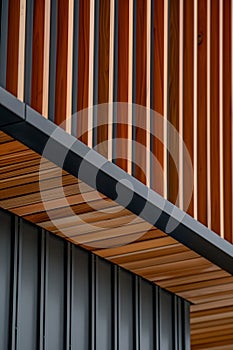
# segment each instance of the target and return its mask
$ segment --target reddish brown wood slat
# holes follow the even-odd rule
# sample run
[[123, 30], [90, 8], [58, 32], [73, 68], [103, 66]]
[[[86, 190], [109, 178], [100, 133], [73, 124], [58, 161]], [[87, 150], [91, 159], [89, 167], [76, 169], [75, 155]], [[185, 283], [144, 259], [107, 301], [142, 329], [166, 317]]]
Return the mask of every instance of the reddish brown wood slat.
[[[124, 0], [118, 0], [118, 19], [117, 17], [118, 25], [118, 50], [117, 57], [118, 61], [117, 70], [117, 102], [128, 102], [128, 79], [129, 69], [128, 65], [129, 61], [129, 2]], [[123, 169], [127, 171], [127, 147], [125, 147], [125, 143], [119, 139], [128, 139], [128, 128], [127, 126], [128, 122], [127, 113], [123, 113], [119, 105], [117, 111], [117, 115], [116, 138], [117, 138], [115, 150], [116, 154], [116, 164]]]
[[[56, 69], [56, 75], [55, 98], [55, 123], [59, 125], [66, 119], [66, 106], [67, 100], [66, 102], [67, 93], [66, 95], [67, 89], [67, 61], [68, 39], [68, 10], [69, 2], [66, 0], [58, 0], [57, 5], [57, 46]], [[65, 125], [62, 126], [65, 127]]]
[[[146, 40], [147, 42], [146, 33], [146, 27], [147, 23], [146, 12], [146, 0], [138, 0], [136, 3], [136, 38], [135, 42], [136, 48], [136, 67], [134, 67], [136, 74], [134, 84], [136, 84], [135, 100], [134, 101], [137, 105], [146, 106]], [[135, 115], [132, 117], [135, 118], [136, 125], [135, 132], [135, 142], [136, 140], [135, 149], [135, 167], [134, 176], [139, 180], [144, 183], [146, 183], [146, 176], [145, 172], [146, 168], [146, 127], [147, 129], [146, 120], [146, 112], [145, 108], [136, 108]]]
[[[154, 22], [153, 25], [153, 39], [152, 44], [153, 60], [151, 66], [152, 66], [153, 76], [152, 87], [153, 85], [153, 96], [152, 107], [155, 112], [163, 116], [164, 90], [164, 0], [154, 0], [153, 4], [154, 8], [153, 18]], [[160, 194], [163, 195], [163, 174], [160, 173], [160, 167], [163, 168], [163, 159], [164, 147], [163, 143], [158, 138], [154, 137], [152, 139], [152, 148], [151, 150], [155, 158], [151, 160], [151, 165], [153, 172], [151, 182], [151, 187]], [[163, 135], [163, 129], [156, 121], [157, 118], [153, 118], [152, 122], [153, 134], [156, 135], [156, 130], [160, 127], [159, 131], [158, 131], [160, 135]]]
[[[171, 0], [170, 5], [170, 11], [169, 36], [170, 47], [169, 56], [169, 65], [170, 69], [169, 74], [169, 105], [168, 118], [170, 123], [179, 131], [179, 0]], [[179, 162], [179, 146], [178, 141], [172, 138], [171, 134], [168, 134], [168, 141], [170, 145], [175, 151], [175, 157], [168, 156], [168, 198], [171, 202], [175, 203], [177, 199], [178, 191], [178, 169], [177, 169]]]
[[34, 10], [33, 29], [33, 33], [32, 56], [32, 70], [31, 93], [31, 101], [30, 103], [32, 107], [40, 113], [42, 113], [42, 108], [43, 86], [43, 66], [44, 44], [44, 18], [45, 4], [45, 0], [38, 0], [34, 2]]
[[210, 62], [210, 132], [211, 166], [210, 170], [211, 178], [211, 204], [210, 202], [211, 210], [211, 227], [216, 233], [220, 234], [220, 170], [219, 133], [219, 5], [218, 1], [211, 1], [211, 34], [210, 43], [211, 47]]
[[223, 3], [223, 148], [224, 180], [224, 230], [225, 238], [233, 244], [232, 209], [232, 200], [233, 202], [232, 193], [232, 148], [232, 129], [231, 125], [232, 121], [231, 80], [232, 65], [231, 48], [231, 20], [232, 22], [231, 13], [231, 6], [232, 2], [228, 0], [224, 0]]
[[[80, 111], [88, 107], [88, 90], [89, 68], [89, 46], [90, 24], [90, 0], [80, 0], [79, 5], [79, 32], [78, 53], [79, 51], [78, 60], [78, 82], [77, 111]], [[87, 134], [86, 132], [88, 128], [87, 126], [88, 124], [87, 118], [80, 116], [77, 121], [77, 132], [80, 140], [86, 144], [87, 144]]]
[[20, 0], [9, 0], [8, 17], [8, 22], [7, 55], [7, 61], [6, 84], [6, 89], [17, 97], [18, 74], [18, 60], [19, 38], [19, 27], [20, 5]]
[[[110, 0], [101, 0], [99, 6], [99, 45], [98, 78], [98, 104], [104, 103], [108, 103], [109, 93], [109, 55], [110, 33]], [[108, 117], [107, 113], [98, 113], [98, 120], [99, 126], [97, 130], [97, 144], [104, 143], [97, 148], [100, 153], [107, 157], [107, 143], [105, 142], [108, 138]]]
[[[183, 88], [183, 140], [186, 146], [193, 164], [193, 127], [194, 123], [193, 106], [193, 95], [194, 91], [193, 87], [194, 81], [194, 57], [193, 59], [194, 51], [194, 12], [193, 14], [194, 6], [194, 0], [190, 0], [188, 1], [184, 1], [184, 39], [183, 58], [184, 62], [183, 75], [184, 73]], [[184, 197], [189, 188], [186, 186], [189, 186], [189, 174], [184, 174]], [[191, 215], [193, 215], [193, 195], [187, 212]]]
[[197, 93], [198, 97], [197, 108], [197, 147], [198, 159], [197, 163], [198, 173], [198, 186], [197, 190], [198, 212], [198, 220], [202, 223], [206, 225], [207, 223], [207, 0], [198, 0], [198, 35], [199, 37], [195, 40], [199, 40], [198, 51], [198, 73]]

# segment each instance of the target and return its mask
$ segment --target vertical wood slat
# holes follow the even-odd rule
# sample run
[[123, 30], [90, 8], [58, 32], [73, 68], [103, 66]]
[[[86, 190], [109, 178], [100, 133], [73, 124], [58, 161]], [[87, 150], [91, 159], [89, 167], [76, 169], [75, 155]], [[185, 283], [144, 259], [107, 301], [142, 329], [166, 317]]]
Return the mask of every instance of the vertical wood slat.
[[32, 49], [32, 71], [31, 94], [31, 103], [32, 108], [36, 110], [40, 113], [42, 112], [43, 92], [43, 73], [44, 67], [43, 69], [44, 61], [44, 30], [45, 8], [45, 0], [40, 1], [35, 1], [34, 8], [33, 34]]
[[7, 61], [6, 84], [6, 89], [11, 93], [17, 97], [18, 79], [18, 61], [19, 39], [19, 31], [20, 9], [20, 0], [9, 0], [8, 15], [8, 34], [7, 57]]
[[89, 66], [88, 87], [88, 108], [89, 106], [88, 115], [88, 132], [87, 130], [88, 136], [87, 134], [88, 140], [87, 145], [92, 148], [93, 140], [93, 134], [92, 130], [93, 126], [93, 112], [92, 108], [89, 108], [93, 105], [94, 81], [94, 44], [95, 32], [94, 34], [95, 28], [95, 2], [94, 0], [90, 0], [90, 19], [89, 26], [90, 24], [89, 37]]
[[[90, 19], [90, 0], [80, 0], [79, 5], [79, 32], [78, 53], [79, 51], [78, 60], [78, 85], [77, 108], [78, 112], [88, 107], [88, 97], [89, 75], [89, 53]], [[88, 120], [80, 116], [77, 121], [77, 132], [79, 140], [87, 144], [88, 142], [87, 133], [86, 133], [88, 125]]]
[[[65, 122], [66, 118], [67, 96], [67, 69], [68, 47], [68, 30], [69, 2], [65, 0], [59, 0], [57, 4], [58, 5], [57, 10], [57, 47], [56, 56], [57, 54], [56, 61], [56, 76], [55, 99], [55, 123], [59, 125], [64, 122]], [[62, 126], [65, 128], [65, 125]]]
[[44, 53], [43, 60], [43, 79], [42, 100], [42, 115], [46, 118], [48, 118], [48, 106], [49, 86], [49, 72], [50, 66], [49, 68], [50, 42], [50, 19], [51, 5], [50, 0], [45, 0], [45, 4], [44, 25], [44, 45], [43, 49]]
[[219, 163], [220, 169], [220, 236], [224, 238], [224, 220], [223, 222], [224, 216], [224, 194], [223, 173], [224, 169], [223, 168], [224, 164], [223, 157], [223, 4], [222, 0], [219, 0], [219, 141], [220, 161], [220, 165]]
[[115, 48], [114, 41], [116, 40], [115, 23], [115, 9], [116, 3], [115, 5], [115, 0], [110, 0], [110, 15], [109, 32], [110, 30], [109, 37], [109, 81], [108, 100], [109, 104], [108, 111], [108, 139], [110, 139], [110, 142], [108, 144], [107, 156], [108, 160], [112, 161], [113, 153], [113, 144], [112, 140], [113, 134], [113, 112], [114, 90], [114, 52], [114, 46]]
[[[167, 32], [164, 27], [166, 26], [165, 12], [165, 5], [166, 1], [162, 0], [161, 1], [153, 0], [153, 41], [152, 50], [153, 62], [151, 63], [153, 75], [152, 76], [152, 87], [153, 91], [151, 108], [156, 112], [156, 117], [152, 119], [152, 126], [151, 124], [152, 135], [159, 134], [163, 141], [163, 126], [161, 121], [161, 125], [157, 122], [157, 117], [165, 118], [164, 107], [164, 97], [167, 93], [166, 85], [165, 85], [167, 70], [167, 64], [165, 67], [165, 47], [164, 42], [167, 41]], [[151, 176], [151, 187], [160, 194], [163, 195], [164, 191], [164, 178], [165, 174], [164, 159], [164, 150], [165, 148], [163, 142], [156, 137], [152, 137], [152, 142], [151, 151], [153, 155], [151, 162], [151, 166], [153, 170]], [[165, 35], [166, 40], [163, 39]]]
[[184, 134], [183, 127], [184, 129], [184, 116], [183, 112], [184, 112], [183, 108], [184, 90], [183, 91], [184, 85], [184, 73], [183, 69], [184, 65], [184, 4], [183, 0], [180, 0], [179, 5], [179, 133], [180, 137], [179, 142], [179, 179], [178, 183], [179, 197], [179, 206], [183, 211], [184, 205], [184, 152], [182, 142], [183, 142]]
[[134, 90], [133, 83], [133, 66], [135, 58], [134, 53], [135, 55], [134, 48], [135, 44], [136, 44], [134, 39], [135, 37], [134, 29], [135, 25], [135, 20], [134, 16], [136, 3], [132, 0], [129, 0], [128, 33], [129, 37], [128, 38], [128, 119], [126, 123], [127, 125], [127, 135], [126, 133], [127, 141], [127, 154], [125, 157], [127, 160], [127, 172], [132, 175], [132, 166], [133, 156], [132, 152], [133, 148], [132, 142], [133, 138], [133, 112], [132, 108], [133, 98], [133, 88]]
[[71, 125], [72, 119], [71, 121], [72, 111], [72, 93], [73, 71], [73, 46], [74, 24], [74, 0], [69, 0], [68, 3], [69, 3], [68, 8], [68, 36], [67, 40], [68, 40], [67, 46], [68, 44], [67, 53], [67, 82], [66, 101], [66, 130], [70, 135], [71, 133]]
[[193, 43], [194, 49], [193, 47], [194, 59], [193, 70], [194, 74], [193, 97], [193, 117], [194, 115], [193, 122], [193, 162], [194, 174], [193, 205], [194, 209], [193, 210], [194, 218], [197, 219], [198, 211], [198, 188], [197, 190], [198, 182], [198, 175], [197, 158], [198, 160], [197, 153], [197, 100], [198, 102], [197, 95], [197, 84], [198, 78], [197, 74], [198, 68], [198, 17], [198, 0], [194, 0], [194, 39]]
[[[232, 64], [233, 60], [233, 0], [231, 0], [231, 29], [230, 27], [231, 35], [231, 50], [230, 54], [231, 64], [231, 108], [231, 139], [230, 143], [231, 155], [231, 197], [233, 202], [233, 150], [232, 152], [233, 148], [233, 68]], [[230, 214], [231, 220], [231, 225], [230, 229], [231, 233], [230, 242], [233, 243], [233, 204], [231, 204], [231, 216]]]
[[197, 185], [198, 195], [197, 193], [198, 211], [197, 216], [199, 221], [207, 226], [207, 144], [206, 140], [207, 136], [207, 1], [198, 0], [198, 33], [199, 37], [198, 50], [198, 68], [197, 75], [198, 73], [197, 89], [198, 89], [197, 93], [198, 97], [197, 104], [197, 151], [198, 158], [197, 163], [198, 174]]
[[[129, 30], [133, 24], [132, 21], [132, 11], [133, 1], [118, 0], [118, 18], [116, 19], [118, 22], [118, 34], [117, 41], [118, 39], [117, 66], [117, 96], [116, 101], [119, 102], [130, 103], [128, 95], [129, 87], [129, 59], [131, 59], [129, 53]], [[122, 141], [123, 139], [127, 140], [128, 136], [128, 128], [124, 125], [127, 125], [128, 121], [127, 115], [125, 113], [121, 113], [121, 105], [119, 104], [117, 108], [116, 115], [116, 120], [117, 124], [116, 126], [115, 135], [116, 139], [114, 143], [113, 157], [117, 165], [123, 169], [127, 171], [129, 167], [127, 160], [129, 157], [127, 147], [127, 143]], [[123, 146], [126, 144], [126, 147]]]
[[151, 125], [151, 115], [150, 111], [151, 107], [151, 45], [152, 41], [151, 34], [151, 19], [152, 15], [151, 10], [152, 9], [151, 4], [151, 0], [147, 0], [147, 4], [146, 25], [146, 79], [146, 109], [147, 107], [146, 114], [146, 167], [145, 171], [146, 177], [146, 184], [149, 188], [151, 185], [151, 160], [150, 147], [151, 139], [150, 135]]
[[[146, 40], [147, 42], [146, 33], [146, 11], [144, 8], [144, 4], [143, 0], [138, 0], [136, 6], [136, 19], [135, 17], [136, 25], [136, 51], [134, 52], [135, 56], [136, 66], [134, 67], [134, 71], [136, 75], [134, 83], [135, 94], [133, 102], [141, 106], [146, 106], [146, 53]], [[136, 141], [133, 152], [134, 162], [134, 176], [138, 179], [145, 184], [146, 182], [146, 150], [146, 117], [145, 108], [136, 108], [135, 113], [133, 111], [133, 117], [135, 121], [133, 140]]]
[[211, 32], [211, 4], [210, 0], [207, 0], [207, 222], [208, 228], [211, 228], [211, 133], [210, 129], [211, 119], [210, 90], [211, 84], [210, 85], [211, 73], [210, 75], [211, 67], [210, 63], [211, 55], [211, 37], [212, 39]]
[[209, 203], [208, 204], [211, 208], [210, 217], [208, 221], [211, 223], [210, 227], [216, 232], [220, 232], [220, 171], [219, 167], [220, 165], [219, 142], [219, 2], [211, 2], [210, 25], [210, 38], [208, 39], [210, 43], [210, 115], [210, 138], [209, 142], [210, 152], [210, 178], [207, 180], [210, 181], [210, 196], [208, 199]]
[[25, 60], [25, 36], [26, 26], [26, 0], [20, 0], [20, 9], [19, 30], [19, 41], [18, 62], [18, 77], [17, 96], [22, 102], [24, 99], [24, 80]]
[[169, 84], [168, 79], [168, 73], [169, 67], [168, 63], [169, 47], [168, 32], [169, 34], [169, 17], [170, 7], [168, 1], [164, 1], [164, 99], [163, 103], [164, 121], [163, 139], [165, 147], [163, 147], [164, 151], [163, 155], [164, 161], [163, 163], [164, 167], [164, 182], [163, 180], [164, 188], [164, 198], [167, 199], [168, 197], [168, 162], [167, 141], [168, 143], [167, 136], [167, 131], [168, 109], [169, 109], [168, 88]]
[[[184, 1], [184, 39], [183, 67], [184, 73], [183, 89], [184, 93], [183, 106], [183, 139], [189, 153], [193, 165], [194, 162], [194, 97], [194, 32], [194, 0]], [[184, 189], [184, 197], [190, 189], [189, 184], [189, 179], [191, 174], [184, 173], [184, 181], [183, 185]], [[193, 209], [193, 195], [187, 212], [192, 216], [194, 212]]]
[[[179, 131], [179, 65], [179, 23], [180, 19], [179, 12], [179, 1], [172, 0], [170, 4], [169, 37], [169, 42], [170, 46], [169, 51], [169, 80], [168, 78], [169, 85], [168, 89], [169, 98], [168, 107], [169, 105], [168, 114], [168, 120], [177, 131]], [[167, 140], [169, 148], [174, 148], [174, 155], [173, 159], [169, 153], [168, 156], [168, 198], [171, 202], [176, 203], [178, 194], [179, 174], [178, 175], [179, 167], [179, 145], [178, 140], [173, 139], [173, 133], [168, 131]]]
[[223, 191], [224, 211], [222, 219], [224, 223], [224, 237], [232, 243], [233, 243], [232, 216], [232, 211], [233, 207], [232, 203], [233, 199], [232, 194], [232, 179], [233, 175], [232, 170], [232, 156], [231, 154], [233, 149], [231, 144], [233, 136], [231, 128], [232, 118], [231, 84], [231, 80], [229, 78], [232, 74], [232, 61], [230, 53], [232, 49], [231, 36], [231, 24], [232, 20], [231, 13], [231, 7], [232, 5], [230, 0], [224, 0], [223, 3], [223, 71], [223, 142], [223, 167], [224, 171], [223, 176]]
[[[107, 103], [109, 100], [109, 84], [110, 72], [109, 73], [110, 54], [110, 5], [111, 7], [110, 0], [101, 0], [99, 7], [99, 44], [98, 71], [98, 104]], [[108, 117], [107, 110], [103, 114], [100, 109], [97, 117], [97, 150], [106, 157], [108, 156], [108, 152], [107, 141], [110, 135], [108, 137]], [[111, 74], [113, 74], [113, 63], [112, 66], [112, 70]], [[114, 34], [114, 26], [112, 30]], [[112, 44], [112, 51], [113, 49], [113, 42]]]

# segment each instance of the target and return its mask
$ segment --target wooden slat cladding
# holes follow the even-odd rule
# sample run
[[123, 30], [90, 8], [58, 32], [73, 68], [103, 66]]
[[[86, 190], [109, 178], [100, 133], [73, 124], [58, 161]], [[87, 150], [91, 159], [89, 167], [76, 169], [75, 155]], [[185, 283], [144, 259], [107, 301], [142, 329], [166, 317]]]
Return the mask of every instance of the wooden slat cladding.
[[[134, 2], [136, 14], [134, 18], [135, 22], [134, 31], [134, 42], [136, 47], [134, 49], [134, 65], [133, 70], [134, 74], [133, 81], [133, 102], [141, 106], [146, 106], [146, 95], [151, 93], [146, 91], [146, 45], [147, 41], [146, 34], [147, 19], [146, 14], [146, 0], [138, 0]], [[144, 109], [135, 108], [135, 111], [133, 108], [133, 120], [135, 121], [135, 125], [133, 128], [133, 140], [135, 141], [135, 145], [133, 145], [133, 165], [134, 170], [132, 173], [137, 179], [146, 184], [146, 177], [149, 177], [149, 174], [145, 174], [146, 170], [146, 133], [147, 129], [146, 116], [146, 110]]]
[[197, 58], [198, 62], [197, 75], [197, 141], [196, 139], [197, 147], [197, 219], [203, 224], [207, 225], [207, 39], [207, 0], [198, 0], [198, 38], [194, 38], [194, 40], [198, 40], [198, 54]]
[[32, 55], [32, 71], [31, 94], [31, 99], [30, 103], [32, 107], [40, 113], [42, 113], [43, 93], [43, 76], [44, 54], [44, 29], [45, 7], [45, 0], [43, 1], [35, 1], [34, 8], [33, 32]]
[[[90, 0], [80, 0], [79, 5], [79, 12], [78, 47], [78, 85], [77, 110], [78, 112], [88, 107], [88, 90], [89, 54], [90, 16]], [[87, 133], [85, 132], [87, 129], [87, 123], [88, 121], [83, 118], [78, 118], [77, 123], [77, 132], [81, 141], [87, 144]]]
[[[117, 55], [117, 97], [115, 102], [128, 102], [128, 91], [129, 69], [129, 25], [133, 25], [129, 21], [129, 2], [122, 0], [117, 0], [118, 5], [117, 30], [118, 30], [117, 35], [118, 40], [117, 45], [117, 53], [114, 54]], [[127, 161], [127, 147], [123, 141], [119, 139], [128, 139], [128, 127], [127, 129], [128, 120], [127, 115], [123, 115], [119, 106], [117, 110], [116, 120], [117, 124], [115, 132], [116, 142], [115, 152], [113, 153], [116, 160], [116, 164], [122, 168], [127, 171], [128, 164]]]
[[228, 0], [224, 0], [223, 3], [223, 170], [224, 168], [223, 177], [224, 175], [223, 182], [224, 186], [223, 190], [224, 196], [223, 210], [224, 214], [223, 220], [224, 224], [223, 231], [224, 237], [232, 243], [233, 243], [233, 235], [232, 218], [233, 208], [232, 204], [233, 200], [232, 195], [232, 179], [233, 175], [232, 170], [232, 142], [233, 138], [232, 131], [233, 118], [232, 113], [232, 105], [233, 101], [231, 99], [231, 84], [230, 77], [232, 73], [231, 38], [231, 30], [232, 20], [231, 15], [232, 11], [231, 7], [233, 4]]
[[[209, 178], [211, 188], [210, 186], [211, 211], [210, 216], [211, 228], [216, 232], [220, 232], [220, 171], [219, 166], [220, 162], [219, 143], [219, 73], [219, 2], [212, 2], [210, 8], [210, 38], [207, 39], [210, 41], [210, 62], [207, 63], [210, 65], [210, 112], [210, 146], [210, 180]], [[211, 176], [214, 172], [215, 176]]]
[[[7, 50], [1, 52], [1, 64], [5, 71], [1, 76], [6, 78], [6, 88], [19, 98], [23, 98], [25, 84], [27, 98], [33, 107], [57, 124], [67, 120], [70, 115], [98, 103], [119, 102], [134, 103], [151, 108], [160, 114], [176, 128], [185, 142], [193, 165], [194, 183], [193, 194], [188, 210], [190, 214], [229, 241], [233, 243], [232, 222], [232, 84], [232, 1], [228, 0], [136, 0], [68, 0], [39, 0], [29, 3], [25, 0], [8, 0], [1, 15], [8, 12], [8, 27]], [[66, 123], [65, 128], [91, 147], [104, 142], [98, 149], [102, 154], [133, 175], [182, 208], [185, 195], [189, 187], [189, 179], [192, 174], [186, 174], [182, 149], [170, 136], [165, 123], [159, 126], [143, 109], [136, 115], [131, 107], [123, 114], [121, 107], [114, 110], [111, 106], [105, 116], [82, 112], [76, 121]], [[28, 25], [32, 29], [31, 38], [25, 38], [25, 5], [30, 14], [26, 13], [26, 34]], [[112, 126], [106, 125], [88, 133], [87, 128], [112, 121]], [[177, 150], [174, 159], [166, 149], [166, 145]], [[163, 136], [161, 140], [153, 136], [160, 127], [159, 134]], [[106, 140], [113, 137], [114, 141], [107, 147]], [[136, 121], [137, 128], [131, 127], [132, 121]], [[146, 149], [150, 149], [151, 155], [146, 154]], [[28, 52], [32, 57], [27, 60]], [[151, 130], [151, 136], [145, 133]]]
[[59, 0], [57, 3], [57, 48], [56, 71], [56, 76], [55, 99], [55, 120], [54, 118], [55, 123], [59, 125], [66, 120], [66, 114], [67, 94], [66, 96], [67, 90], [67, 68], [68, 46], [68, 15], [69, 1], [65, 0]]
[[[152, 101], [151, 106], [153, 110], [154, 110], [162, 116], [164, 111], [163, 107], [164, 103], [164, 1], [153, 1], [153, 17], [152, 15], [153, 23], [152, 27], [153, 29], [152, 54], [152, 60], [151, 69], [153, 73], [152, 84]], [[152, 136], [152, 140], [151, 151], [154, 156], [151, 160], [151, 166], [154, 170], [151, 175], [151, 186], [154, 190], [163, 195], [164, 191], [164, 176], [159, 170], [161, 167], [163, 170], [164, 154], [164, 150], [163, 143], [158, 138]], [[159, 124], [152, 120], [152, 124], [151, 127], [154, 132], [151, 134], [156, 134], [156, 129], [159, 128]], [[163, 136], [163, 128], [158, 132]]]
[[[105, 103], [109, 103], [109, 69], [110, 29], [110, 0], [101, 0], [99, 4], [99, 41], [98, 78], [98, 104]], [[108, 114], [104, 115], [100, 112], [97, 116], [97, 131], [97, 150], [107, 158], [108, 156], [108, 149], [107, 145], [108, 135]], [[110, 73], [113, 74], [113, 72]]]
[[17, 96], [18, 76], [18, 63], [19, 41], [19, 32], [20, 10], [20, 0], [9, 0], [8, 9], [8, 41], [7, 56], [6, 89], [16, 96]]
[[[194, 142], [193, 127], [194, 119], [193, 110], [194, 78], [194, 72], [193, 68], [194, 62], [194, 18], [193, 14], [194, 6], [194, 0], [184, 1], [184, 27], [183, 60], [183, 72], [184, 76], [183, 83], [183, 138], [193, 164], [193, 148]], [[188, 209], [188, 213], [193, 216], [193, 196], [191, 202]], [[188, 176], [184, 176], [183, 180], [184, 182], [184, 195], [188, 184]]]
[[[168, 35], [170, 48], [168, 58], [169, 56], [169, 61], [168, 92], [169, 96], [168, 107], [168, 119], [171, 124], [179, 131], [179, 65], [179, 19], [180, 15], [179, 10], [179, 1], [175, 0], [171, 0], [170, 5], [170, 17]], [[176, 203], [178, 194], [179, 173], [178, 175], [179, 167], [179, 144], [177, 139], [172, 138], [172, 134], [168, 130], [167, 139], [169, 146], [175, 149], [175, 154], [176, 156], [174, 160], [169, 153], [168, 156], [168, 172], [167, 176], [168, 186], [168, 198], [171, 202]]]

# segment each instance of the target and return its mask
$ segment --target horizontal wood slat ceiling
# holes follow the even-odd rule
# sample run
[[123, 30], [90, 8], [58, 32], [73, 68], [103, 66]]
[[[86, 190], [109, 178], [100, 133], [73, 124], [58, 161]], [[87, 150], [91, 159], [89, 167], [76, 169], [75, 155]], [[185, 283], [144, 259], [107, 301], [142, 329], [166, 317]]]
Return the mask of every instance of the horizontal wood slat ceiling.
[[[46, 211], [42, 200], [43, 196], [39, 182], [39, 173], [41, 159], [39, 155], [11, 137], [0, 131], [0, 163], [1, 167], [0, 182], [0, 206], [50, 231], [90, 250], [96, 254], [125, 268], [192, 302], [191, 314], [192, 349], [203, 349], [203, 344], [208, 343], [211, 335], [215, 345], [221, 341], [221, 346], [232, 341], [232, 333], [229, 325], [233, 320], [233, 276], [207, 260], [159, 230], [154, 228], [134, 214], [98, 193], [99, 199], [95, 199], [97, 192], [66, 172], [62, 170], [62, 187], [67, 201], [66, 205], [60, 187], [59, 176], [60, 172], [57, 166], [45, 159], [42, 160], [43, 168], [43, 191], [46, 192]], [[69, 205], [77, 215], [70, 216]], [[133, 241], [137, 232], [139, 236], [137, 240]], [[114, 246], [102, 250], [101, 246], [107, 247]], [[94, 199], [95, 209], [91, 206]], [[113, 247], [119, 243], [119, 239], [122, 245]], [[128, 243], [131, 235], [132, 242]], [[112, 209], [116, 209], [115, 213]]]

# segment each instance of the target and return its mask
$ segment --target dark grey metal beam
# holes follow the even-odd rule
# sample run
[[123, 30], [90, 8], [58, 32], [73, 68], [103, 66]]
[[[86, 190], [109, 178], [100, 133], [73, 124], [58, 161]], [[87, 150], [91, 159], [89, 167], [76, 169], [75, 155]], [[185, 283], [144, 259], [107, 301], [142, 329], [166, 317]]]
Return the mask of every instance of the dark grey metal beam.
[[44, 118], [30, 107], [19, 101], [5, 90], [0, 87], [0, 129], [7, 133], [33, 150], [44, 156], [65, 170], [99, 191], [119, 204], [124, 206], [132, 212], [158, 228], [199, 254], [233, 275], [233, 245], [229, 243], [200, 223], [152, 190], [106, 159], [94, 150], [90, 148], [70, 135], [50, 121]]

